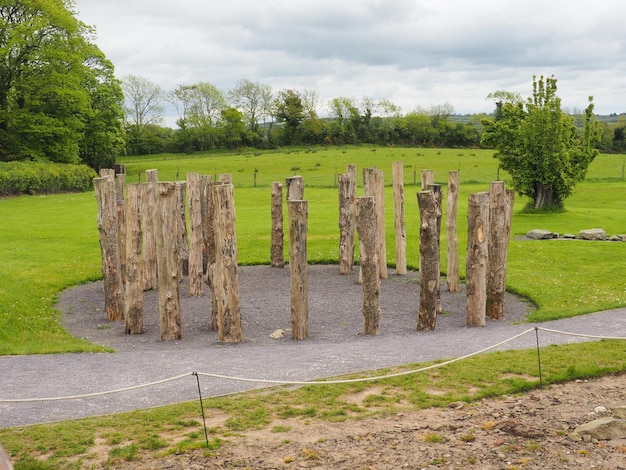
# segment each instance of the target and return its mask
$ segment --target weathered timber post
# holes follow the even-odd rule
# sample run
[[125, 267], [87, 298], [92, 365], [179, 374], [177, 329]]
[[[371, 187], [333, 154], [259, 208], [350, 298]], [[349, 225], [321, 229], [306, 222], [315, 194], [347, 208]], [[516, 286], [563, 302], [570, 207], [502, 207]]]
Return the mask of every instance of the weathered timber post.
[[376, 215], [377, 245], [379, 268], [379, 276], [382, 280], [388, 278], [388, 273], [386, 255], [385, 221], [384, 212], [384, 178], [383, 171], [375, 168], [363, 168], [364, 196], [374, 196]]
[[111, 168], [101, 168], [99, 171], [99, 176], [102, 177], [111, 176], [114, 180], [115, 176], [115, 170]]
[[417, 194], [420, 216], [420, 300], [417, 325], [417, 330], [434, 330], [436, 325], [436, 318], [440, 307], [439, 284], [440, 267], [439, 244], [437, 228], [437, 206], [435, 194], [431, 191], [422, 191]]
[[207, 266], [206, 271], [207, 275], [206, 280], [211, 292], [211, 308], [210, 323], [211, 327], [214, 331], [218, 331], [218, 295], [216, 292], [217, 287], [216, 268], [217, 257], [216, 236], [217, 238], [216, 227], [216, 187], [224, 184], [220, 182], [209, 182], [208, 191], [206, 199], [207, 210], [206, 215], [209, 224], [207, 233], [205, 233], [205, 243], [207, 247]]
[[178, 233], [178, 237], [177, 250], [179, 258], [179, 263], [180, 275], [179, 280], [182, 282], [184, 276], [188, 275], [189, 247], [187, 235], [186, 206], [186, 182], [176, 181], [176, 194], [178, 209], [178, 223], [176, 228]]
[[157, 216], [156, 197], [156, 184], [158, 181], [158, 170], [153, 169], [151, 170], [146, 170], [146, 178], [147, 182], [143, 185], [142, 210], [142, 224], [144, 240], [143, 257], [143, 266], [144, 290], [149, 290], [157, 288], [158, 266], [157, 260], [156, 223]]
[[405, 202], [404, 195], [404, 175], [403, 162], [393, 162], [393, 178], [394, 200], [394, 221], [396, 244], [396, 274], [403, 275], [407, 273], [406, 246]]
[[304, 181], [302, 176], [295, 176], [286, 178], [286, 201], [299, 200], [303, 200], [304, 196]]
[[289, 249], [289, 256], [291, 295], [291, 316], [292, 336], [293, 340], [302, 340], [308, 338], [309, 333], [308, 314], [308, 293], [309, 289], [308, 282], [307, 249], [308, 207], [308, 201], [300, 200], [288, 200], [289, 233], [290, 240]]
[[508, 245], [510, 232], [508, 198], [504, 181], [490, 182], [489, 199], [489, 220], [490, 224], [488, 253], [486, 299], [486, 317], [495, 320], [503, 319], [505, 314], [506, 268]]
[[232, 178], [232, 174], [229, 173], [219, 174], [219, 182], [223, 184], [232, 184], [233, 180]]
[[271, 266], [281, 268], [283, 268], [285, 264], [284, 257], [284, 237], [283, 214], [283, 194], [282, 183], [278, 182], [272, 182], [271, 203], [271, 217], [272, 221], [271, 244]]
[[131, 335], [144, 333], [143, 320], [143, 282], [141, 264], [142, 254], [141, 203], [143, 191], [141, 183], [127, 186], [127, 199], [125, 207], [126, 232], [125, 249], [127, 260], [125, 290], [125, 333]]
[[435, 182], [434, 175], [434, 171], [432, 170], [425, 169], [421, 170], [421, 181], [422, 191], [426, 191], [428, 189], [429, 185], [433, 185]]
[[177, 184], [173, 182], [156, 183], [157, 211], [157, 237], [158, 289], [160, 320], [160, 332], [162, 341], [177, 340], [182, 338], [181, 325], [181, 315], [179, 293], [179, 282], [180, 270], [177, 246], [179, 242], [179, 215], [177, 191]]
[[217, 324], [218, 340], [223, 343], [237, 343], [243, 341], [243, 335], [240, 311], [240, 293], [238, 273], [238, 259], [235, 227], [236, 223], [234, 199], [234, 189], [232, 184], [218, 184], [213, 186], [215, 245], [215, 264], [212, 281], [213, 290], [217, 303]]
[[189, 211], [189, 246], [188, 255], [189, 295], [194, 296], [198, 296], [202, 294], [203, 275], [203, 242], [202, 223], [201, 190], [200, 177], [198, 173], [190, 172], [187, 175], [187, 191]]
[[356, 216], [355, 208], [356, 200], [356, 165], [350, 164], [346, 166], [346, 174], [338, 174], [339, 206], [339, 228], [340, 232], [339, 255], [339, 270], [340, 274], [350, 274], [354, 264], [355, 240]]
[[458, 292], [460, 288], [459, 261], [458, 246], [457, 218], [458, 208], [458, 199], [460, 184], [460, 175], [458, 171], [449, 172], [448, 184], [446, 222], [447, 269], [447, 287], [449, 292]]
[[489, 234], [489, 193], [483, 192], [469, 195], [468, 210], [468, 241], [466, 259], [466, 292], [467, 326], [484, 326], [486, 322], [486, 288]]
[[[436, 214], [437, 246], [438, 255], [440, 256], [441, 246], [441, 236], [443, 195], [442, 188], [441, 184], [429, 184], [427, 189], [432, 191], [435, 197], [436, 210]], [[440, 314], [442, 313], [441, 299], [440, 292], [440, 278], [440, 274], [437, 278], [437, 285], [436, 289], [437, 303], [437, 313]]]
[[125, 197], [124, 193], [126, 176], [124, 172], [121, 174], [116, 174], [115, 181], [117, 218], [118, 224], [118, 232], [120, 252], [120, 269], [123, 285], [125, 285], [126, 279], [126, 233], [125, 210]]
[[[204, 275], [207, 276], [207, 270], [209, 253], [209, 234], [212, 233], [212, 220], [209, 215], [209, 200], [211, 197], [211, 193], [212, 175], [200, 175], [201, 207], [202, 233], [203, 245], [202, 249], [203, 267], [203, 271]], [[205, 277], [205, 282], [209, 282], [207, 277]]]
[[103, 177], [94, 178], [93, 182], [98, 206], [97, 224], [99, 232], [102, 257], [102, 267], [105, 298], [105, 309], [108, 321], [118, 321], [123, 319], [124, 309], [124, 288], [121, 275], [120, 264], [120, 252], [118, 230], [115, 183], [112, 175]]
[[361, 247], [359, 261], [361, 269], [363, 289], [363, 300], [364, 334], [369, 335], [375, 335], [379, 334], [380, 315], [381, 313], [380, 302], [380, 279], [378, 273], [378, 263], [377, 240], [375, 205], [374, 198], [371, 196], [361, 198], [357, 198], [356, 203], [357, 209], [356, 214], [357, 228]]

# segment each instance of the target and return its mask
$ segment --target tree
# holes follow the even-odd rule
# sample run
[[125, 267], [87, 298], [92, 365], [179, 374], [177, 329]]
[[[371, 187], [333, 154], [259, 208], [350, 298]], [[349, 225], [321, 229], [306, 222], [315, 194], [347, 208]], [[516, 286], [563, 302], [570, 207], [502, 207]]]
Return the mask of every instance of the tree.
[[[599, 128], [593, 117], [593, 97], [589, 97], [589, 103], [584, 112], [584, 128], [579, 132], [572, 118], [561, 110], [561, 101], [557, 94], [557, 81], [553, 76], [545, 79], [542, 75], [539, 79], [533, 76], [533, 94], [524, 103], [514, 95], [509, 95], [513, 100], [496, 103], [496, 116], [494, 120], [488, 119], [483, 121], [484, 128], [481, 142], [496, 149], [495, 158], [499, 159], [501, 167], [511, 175], [514, 189], [520, 194], [530, 198], [534, 209], [549, 207], [561, 208], [565, 199], [570, 196], [576, 183], [584, 179], [589, 165], [599, 152], [595, 147], [600, 137]], [[507, 97], [503, 93], [498, 97]]]
[[[76, 19], [72, 0], [13, 0], [0, 3], [0, 160], [45, 160], [76, 163], [81, 157], [95, 166], [101, 157], [107, 159], [118, 150], [124, 132], [118, 120], [121, 107], [119, 82], [113, 78], [113, 66], [90, 40], [94, 31]], [[100, 127], [107, 135], [95, 137]]]
[[232, 105], [241, 111], [245, 117], [249, 129], [254, 133], [258, 133], [260, 121], [271, 114], [272, 93], [272, 89], [270, 85], [263, 84], [244, 79], [237, 81], [235, 88], [228, 93], [228, 97]]
[[274, 116], [278, 122], [284, 123], [283, 136], [283, 140], [286, 145], [291, 145], [300, 143], [301, 135], [301, 126], [306, 116], [302, 98], [300, 93], [292, 89], [286, 89], [280, 91], [274, 102]]
[[124, 92], [125, 102], [124, 110], [127, 122], [132, 125], [136, 126], [139, 130], [143, 130], [147, 124], [160, 124], [163, 120], [163, 105], [164, 97], [163, 92], [160, 86], [143, 77], [132, 75], [127, 75], [122, 82], [122, 87]]

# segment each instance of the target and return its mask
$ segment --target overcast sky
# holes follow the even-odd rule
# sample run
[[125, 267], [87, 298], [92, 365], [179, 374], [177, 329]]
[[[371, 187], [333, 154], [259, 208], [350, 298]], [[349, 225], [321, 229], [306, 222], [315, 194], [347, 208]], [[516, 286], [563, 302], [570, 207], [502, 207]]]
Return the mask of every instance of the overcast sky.
[[171, 91], [178, 85], [207, 81], [226, 93], [240, 78], [271, 85], [275, 93], [284, 88], [314, 89], [323, 101], [336, 97], [388, 99], [401, 107], [403, 114], [423, 106], [451, 103], [456, 113], [492, 112], [494, 105], [485, 99], [488, 93], [498, 90], [517, 91], [524, 97], [531, 95], [532, 75], [556, 75], [562, 106], [570, 110], [585, 108], [588, 96], [593, 94], [597, 114], [626, 113], [626, 29], [624, 25], [624, 0], [412, 0], [75, 0], [79, 19], [96, 28], [98, 46], [115, 65], [118, 79], [130, 74], [144, 77]]

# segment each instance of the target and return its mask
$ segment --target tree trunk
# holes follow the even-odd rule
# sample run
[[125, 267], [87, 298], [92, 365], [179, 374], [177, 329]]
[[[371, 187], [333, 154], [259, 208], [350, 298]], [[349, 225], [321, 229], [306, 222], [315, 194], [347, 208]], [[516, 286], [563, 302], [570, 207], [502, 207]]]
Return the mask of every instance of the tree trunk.
[[213, 186], [213, 193], [215, 212], [214, 221], [216, 258], [214, 276], [212, 283], [217, 302], [217, 329], [219, 341], [225, 343], [237, 343], [243, 341], [243, 335], [240, 311], [240, 291], [238, 273], [238, 261], [235, 226], [236, 222], [233, 187], [230, 183]]
[[211, 290], [211, 306], [210, 325], [213, 330], [217, 332], [218, 326], [218, 307], [216, 289], [216, 261], [217, 257], [216, 250], [216, 206], [215, 195], [216, 187], [223, 184], [219, 182], [209, 182], [208, 191], [206, 197], [206, 219], [208, 222], [208, 230], [205, 236], [205, 243], [207, 247], [207, 278], [206, 276], [207, 283]]
[[396, 243], [396, 274], [403, 275], [407, 273], [406, 244], [405, 204], [404, 193], [404, 179], [403, 162], [393, 162], [393, 177], [394, 199], [394, 223]]
[[388, 278], [388, 273], [386, 255], [385, 221], [384, 212], [384, 178], [382, 170], [374, 168], [363, 168], [364, 195], [374, 197], [376, 214], [377, 245], [379, 268], [379, 276], [382, 280]]
[[187, 175], [188, 194], [189, 216], [189, 238], [190, 240], [188, 253], [189, 291], [189, 296], [198, 296], [202, 294], [203, 274], [203, 244], [202, 221], [201, 190], [200, 177], [198, 173], [190, 172]]
[[179, 259], [179, 264], [180, 274], [179, 279], [182, 283], [184, 276], [188, 275], [189, 251], [189, 245], [187, 235], [186, 199], [186, 182], [177, 181], [176, 184], [176, 192], [178, 208], [178, 223], [177, 227], [178, 235], [178, 241], [177, 248]]
[[146, 176], [147, 182], [142, 186], [144, 193], [142, 196], [142, 223], [144, 240], [143, 257], [143, 268], [144, 290], [149, 290], [157, 288], [157, 280], [158, 274], [156, 230], [155, 226], [157, 217], [156, 196], [156, 188], [155, 186], [158, 181], [158, 170], [155, 169], [151, 170], [146, 170]]
[[122, 284], [125, 285], [126, 279], [126, 229], [124, 201], [125, 197], [124, 193], [125, 187], [125, 174], [116, 174], [115, 180], [116, 196], [116, 205], [118, 225], [118, 230], [120, 253], [120, 269], [122, 281]]
[[458, 171], [451, 171], [449, 173], [447, 203], [446, 224], [447, 267], [447, 287], [450, 292], [458, 292], [460, 288], [459, 261], [458, 246], [457, 215], [460, 175]]
[[123, 319], [124, 309], [124, 287], [122, 281], [120, 265], [120, 255], [115, 184], [112, 175], [93, 179], [98, 208], [97, 226], [99, 231], [102, 260], [102, 266], [105, 300], [105, 310], [108, 321], [119, 321]]
[[422, 191], [426, 191], [430, 185], [434, 184], [435, 183], [434, 176], [434, 171], [432, 170], [421, 170], [421, 181]]
[[286, 178], [286, 201], [299, 200], [303, 200], [304, 196], [304, 185], [303, 176], [295, 176]]
[[309, 333], [308, 316], [308, 281], [307, 248], [308, 206], [308, 201], [296, 200], [289, 200], [288, 208], [290, 244], [289, 248], [290, 262], [291, 306], [291, 316], [292, 336], [293, 340], [302, 340], [308, 338]]
[[499, 181], [490, 183], [489, 200], [489, 219], [490, 225], [489, 236], [486, 295], [486, 314], [488, 318], [495, 320], [503, 319], [505, 315], [506, 268], [509, 233], [508, 199], [504, 182]]
[[468, 241], [466, 259], [467, 326], [484, 326], [486, 322], [486, 288], [489, 230], [489, 193], [483, 192], [469, 195], [468, 210]]
[[[436, 219], [437, 241], [437, 251], [439, 256], [440, 256], [442, 216], [442, 211], [443, 197], [442, 186], [439, 184], [429, 184], [427, 189], [432, 190], [435, 197], [436, 211]], [[441, 276], [439, 275], [437, 278], [437, 285], [436, 289], [437, 303], [437, 314], [442, 314], [440, 283]]]
[[361, 248], [359, 262], [363, 280], [363, 299], [364, 335], [379, 335], [380, 316], [381, 312], [380, 303], [380, 281], [378, 273], [378, 264], [376, 220], [374, 197], [370, 196], [369, 197], [357, 198], [356, 203], [357, 208], [356, 215], [357, 227]]
[[553, 206], [559, 206], [555, 200], [553, 188], [551, 186], [547, 185], [537, 182], [535, 184], [535, 188], [534, 209], [537, 210], [542, 208], [546, 206], [548, 207]]
[[180, 272], [177, 246], [179, 242], [179, 215], [177, 191], [176, 183], [156, 183], [157, 211], [157, 243], [158, 285], [161, 341], [179, 340], [182, 336], [181, 327], [181, 315], [179, 293], [179, 280]]
[[283, 215], [283, 194], [282, 183], [278, 182], [272, 182], [271, 205], [272, 230], [271, 235], [271, 266], [279, 268], [283, 268], [285, 264], [284, 257], [284, 238]]
[[437, 228], [437, 206], [434, 191], [421, 191], [417, 196], [420, 214], [420, 300], [417, 326], [417, 330], [434, 330], [436, 325], [436, 319], [438, 312], [438, 295], [440, 268], [440, 261]]
[[141, 202], [143, 191], [143, 184], [134, 184], [127, 187], [127, 200], [125, 208], [126, 232], [125, 249], [127, 260], [125, 291], [125, 333], [131, 335], [144, 333], [143, 320], [143, 282], [141, 266], [142, 255]]
[[[340, 274], [350, 274], [354, 264], [355, 238], [355, 214], [356, 192], [355, 165], [348, 165], [346, 174], [338, 174], [339, 190], [339, 227], [340, 233], [339, 256], [339, 270]], [[353, 171], [349, 171], [351, 166]]]

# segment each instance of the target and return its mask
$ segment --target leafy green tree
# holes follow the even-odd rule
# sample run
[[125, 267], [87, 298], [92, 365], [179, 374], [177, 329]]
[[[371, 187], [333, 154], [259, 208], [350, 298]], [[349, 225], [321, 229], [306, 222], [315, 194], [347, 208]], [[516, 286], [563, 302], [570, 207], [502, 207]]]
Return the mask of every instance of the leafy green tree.
[[301, 143], [301, 139], [302, 123], [306, 117], [305, 110], [301, 94], [292, 89], [286, 89], [280, 91], [274, 102], [274, 107], [273, 114], [277, 121], [284, 124], [282, 139], [285, 144], [290, 145]]
[[[0, 160], [46, 160], [71, 163], [79, 162], [81, 157], [94, 164], [101, 157], [107, 158], [119, 148], [118, 144], [123, 137], [123, 129], [118, 121], [121, 103], [117, 99], [120, 95], [119, 84], [113, 77], [113, 68], [98, 48], [90, 42], [94, 31], [75, 18], [72, 0], [5, 0], [0, 3]], [[95, 138], [99, 127], [105, 128], [109, 135]]]
[[[599, 140], [599, 128], [593, 117], [593, 98], [589, 96], [589, 103], [584, 113], [584, 128], [579, 132], [572, 118], [561, 110], [561, 101], [557, 94], [557, 81], [554, 77], [546, 78], [542, 76], [538, 79], [533, 76], [533, 95], [524, 103], [514, 95], [508, 95], [511, 100], [504, 102], [496, 102], [496, 119], [483, 121], [482, 143], [497, 150], [495, 157], [500, 160], [500, 166], [512, 176], [514, 189], [520, 194], [530, 198], [534, 209], [549, 207], [561, 208], [565, 199], [570, 196], [576, 183], [584, 179], [589, 165], [598, 153], [595, 146]], [[508, 96], [499, 91], [500, 98]]]
[[245, 79], [237, 81], [235, 88], [228, 93], [228, 97], [232, 105], [241, 111], [245, 117], [249, 129], [255, 133], [259, 133], [259, 123], [271, 114], [272, 94], [272, 89], [270, 85], [263, 84]]

